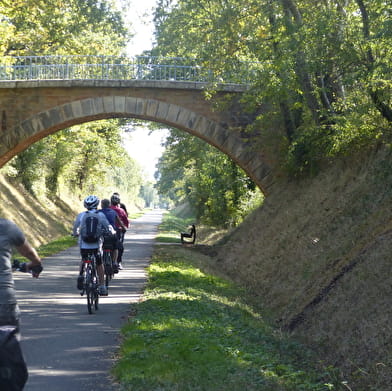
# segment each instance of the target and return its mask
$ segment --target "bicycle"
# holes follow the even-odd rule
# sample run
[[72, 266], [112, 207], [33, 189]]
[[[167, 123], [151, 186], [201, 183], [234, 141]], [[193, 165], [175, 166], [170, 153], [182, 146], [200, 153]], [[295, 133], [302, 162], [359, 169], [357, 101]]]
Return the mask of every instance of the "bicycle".
[[107, 288], [109, 287], [109, 283], [114, 276], [113, 266], [112, 257], [112, 250], [110, 249], [103, 248], [103, 259], [105, 278], [105, 284]]
[[83, 288], [80, 294], [83, 296], [86, 292], [87, 302], [87, 306], [89, 314], [91, 314], [96, 310], [98, 310], [99, 294], [99, 284], [96, 266], [96, 256], [93, 252], [89, 252], [87, 255], [82, 258], [83, 266]]
[[114, 274], [118, 272], [116, 269], [117, 265], [114, 264], [113, 257], [113, 251], [115, 250], [116, 242], [116, 236], [111, 234], [104, 235], [103, 248], [102, 246], [103, 252], [103, 261], [105, 277], [105, 284], [108, 289], [109, 283], [114, 276]]

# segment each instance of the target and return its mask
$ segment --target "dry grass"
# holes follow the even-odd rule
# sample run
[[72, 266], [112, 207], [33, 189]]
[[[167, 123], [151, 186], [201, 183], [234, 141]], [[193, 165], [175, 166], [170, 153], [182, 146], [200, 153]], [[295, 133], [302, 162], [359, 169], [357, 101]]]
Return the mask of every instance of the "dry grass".
[[244, 224], [233, 233], [228, 243], [217, 248], [217, 255], [210, 259], [208, 266], [225, 273], [236, 281], [250, 288], [263, 304], [270, 308], [278, 325], [293, 332], [318, 348], [327, 362], [339, 364], [355, 390], [391, 391], [392, 387], [392, 361], [391, 294], [392, 278], [391, 274], [392, 232], [391, 210], [392, 200], [392, 154], [387, 150], [382, 150], [364, 160], [341, 163], [311, 179], [281, 184], [266, 200], [263, 206], [249, 217]]
[[29, 241], [36, 247], [49, 242], [61, 236], [63, 236], [71, 232], [71, 228], [78, 209], [73, 209], [72, 205], [60, 200], [39, 200], [33, 197], [24, 190], [22, 186], [10, 182], [2, 175], [0, 175], [0, 217], [9, 219], [15, 222], [24, 232]]

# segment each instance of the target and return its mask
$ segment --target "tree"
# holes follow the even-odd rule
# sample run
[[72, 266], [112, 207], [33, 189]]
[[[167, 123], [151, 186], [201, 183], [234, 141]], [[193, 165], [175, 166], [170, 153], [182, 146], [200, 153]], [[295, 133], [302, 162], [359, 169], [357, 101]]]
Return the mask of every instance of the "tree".
[[166, 142], [166, 149], [158, 164], [157, 188], [160, 195], [167, 196], [176, 204], [186, 201], [191, 207], [199, 220], [212, 225], [218, 226], [237, 225], [250, 210], [243, 208], [244, 200], [249, 198], [255, 191], [255, 185], [236, 164], [225, 155], [203, 141], [173, 128]]
[[[389, 123], [392, 123], [392, 111], [390, 94], [391, 92], [391, 83], [381, 79], [385, 74], [386, 68], [390, 66], [391, 56], [390, 50], [384, 50], [377, 44], [372, 43], [373, 35], [376, 31], [380, 38], [388, 38], [390, 42], [391, 34], [385, 28], [385, 18], [390, 12], [390, 4], [384, 1], [377, 1], [373, 2], [373, 8], [369, 3], [369, 9], [372, 10], [375, 21], [378, 20], [383, 22], [381, 31], [375, 24], [371, 22], [368, 8], [363, 0], [356, 0], [361, 15], [362, 23], [362, 29], [365, 52], [364, 55], [364, 62], [367, 69], [367, 76], [370, 82], [368, 86], [369, 93], [374, 104], [383, 117], [387, 119]], [[374, 54], [374, 49], [380, 49], [387, 55], [385, 59]], [[372, 29], [374, 33], [372, 35]], [[381, 67], [381, 73], [379, 70]]]
[[35, 193], [34, 184], [39, 181], [40, 178], [44, 177], [44, 166], [42, 165], [39, 157], [43, 155], [45, 148], [44, 144], [36, 143], [28, 149], [11, 160], [10, 164], [15, 170], [20, 183], [22, 183], [26, 190], [33, 194]]
[[233, 72], [242, 60], [250, 61], [254, 71], [249, 92], [243, 99], [247, 106], [257, 113], [257, 108], [267, 102], [271, 108], [270, 112], [260, 114], [253, 126], [249, 126], [249, 132], [261, 134], [275, 118], [283, 121], [286, 133], [288, 161], [294, 161], [300, 171], [319, 159], [339, 153], [344, 153], [352, 146], [360, 147], [380, 140], [380, 133], [384, 131], [384, 137], [389, 137], [392, 111], [390, 68], [392, 62], [390, 2], [383, 0], [368, 1], [362, 0], [325, 0], [318, 2], [311, 0], [249, 0], [245, 2], [237, 0], [180, 0], [176, 1], [160, 0], [156, 9], [155, 16], [157, 46], [153, 50], [153, 54], [196, 57], [217, 76]]
[[110, 2], [106, 0], [5, 0], [0, 3], [0, 38], [2, 53], [8, 55], [85, 54], [118, 54], [125, 46], [130, 35], [119, 11], [113, 9]]

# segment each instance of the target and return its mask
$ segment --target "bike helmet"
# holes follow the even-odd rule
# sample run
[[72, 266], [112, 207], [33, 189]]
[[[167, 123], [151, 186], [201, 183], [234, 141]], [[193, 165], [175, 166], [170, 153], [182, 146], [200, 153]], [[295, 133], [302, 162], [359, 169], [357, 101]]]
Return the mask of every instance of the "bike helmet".
[[111, 197], [111, 203], [114, 205], [116, 205], [120, 203], [120, 198], [117, 194], [113, 194]]
[[100, 201], [98, 197], [94, 195], [90, 195], [85, 198], [84, 203], [85, 208], [88, 209], [88, 210], [97, 208], [97, 205], [98, 207]]

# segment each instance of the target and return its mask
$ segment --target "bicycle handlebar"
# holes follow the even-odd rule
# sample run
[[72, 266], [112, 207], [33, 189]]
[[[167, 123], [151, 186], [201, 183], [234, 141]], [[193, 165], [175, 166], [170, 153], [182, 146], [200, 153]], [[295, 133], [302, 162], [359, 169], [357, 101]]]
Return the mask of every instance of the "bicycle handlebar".
[[14, 269], [14, 270], [26, 273], [29, 272], [33, 274], [34, 277], [34, 275], [38, 275], [42, 272], [43, 268], [42, 265], [36, 265], [31, 267], [29, 271], [27, 268], [27, 263], [23, 262], [21, 262], [17, 259], [14, 259], [12, 265], [12, 269]]

